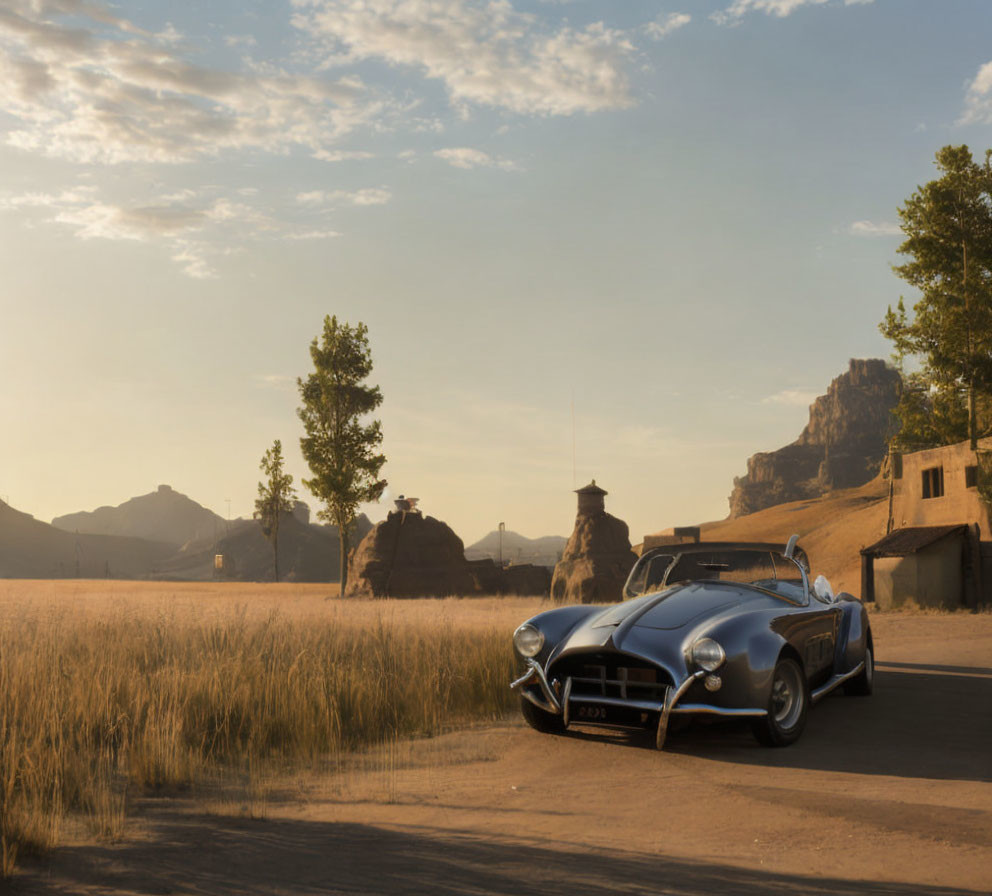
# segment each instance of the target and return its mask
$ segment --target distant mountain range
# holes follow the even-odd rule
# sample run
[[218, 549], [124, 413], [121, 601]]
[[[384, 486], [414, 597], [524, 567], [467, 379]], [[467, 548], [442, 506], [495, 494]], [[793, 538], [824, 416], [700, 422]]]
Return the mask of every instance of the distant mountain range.
[[180, 545], [206, 538], [216, 538], [226, 533], [228, 523], [223, 518], [167, 485], [160, 485], [157, 491], [131, 499], [116, 507], [104, 506], [90, 512], [77, 512], [52, 519], [52, 526], [65, 531], [89, 534], [130, 536]]
[[[560, 558], [568, 539], [561, 536], [547, 536], [531, 539], [512, 531], [507, 530], [502, 533], [502, 561], [516, 564], [527, 563], [536, 565], [553, 567]], [[500, 534], [498, 530], [494, 530], [472, 545], [465, 548], [466, 559], [475, 560], [490, 558], [497, 561], [500, 553]]]
[[58, 529], [17, 510], [0, 501], [0, 578], [54, 578], [71, 577], [100, 578], [112, 576], [119, 578], [145, 578], [177, 549], [174, 544], [116, 535], [75, 534]]
[[[257, 521], [240, 519], [230, 523], [165, 484], [152, 493], [132, 499], [120, 505], [58, 517], [51, 526], [0, 502], [0, 578], [112, 578], [265, 581], [273, 576], [273, 550]], [[338, 532], [335, 526], [309, 524], [305, 505], [280, 520], [279, 561], [281, 578], [288, 581], [331, 582], [338, 581], [340, 550]], [[356, 522], [355, 545], [373, 526], [363, 513]], [[222, 569], [215, 568], [216, 555], [223, 555]]]

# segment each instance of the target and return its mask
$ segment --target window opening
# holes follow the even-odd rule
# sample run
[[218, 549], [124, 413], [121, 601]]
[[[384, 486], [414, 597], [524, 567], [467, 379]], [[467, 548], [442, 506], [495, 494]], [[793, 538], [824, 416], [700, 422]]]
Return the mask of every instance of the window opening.
[[943, 466], [929, 468], [922, 471], [922, 495], [924, 499], [935, 498], [940, 497], [944, 495], [944, 475]]

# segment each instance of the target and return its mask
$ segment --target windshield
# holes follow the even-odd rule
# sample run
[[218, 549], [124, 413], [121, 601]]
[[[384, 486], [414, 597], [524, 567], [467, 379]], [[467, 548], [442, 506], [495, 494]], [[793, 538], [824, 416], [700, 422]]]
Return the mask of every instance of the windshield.
[[632, 597], [662, 590], [675, 585], [699, 581], [718, 581], [751, 584], [787, 597], [791, 600], [802, 599], [803, 574], [798, 562], [805, 561], [805, 554], [799, 554], [796, 560], [785, 557], [781, 552], [762, 548], [696, 548], [680, 553], [651, 553], [644, 556], [635, 564], [625, 588], [625, 596]]

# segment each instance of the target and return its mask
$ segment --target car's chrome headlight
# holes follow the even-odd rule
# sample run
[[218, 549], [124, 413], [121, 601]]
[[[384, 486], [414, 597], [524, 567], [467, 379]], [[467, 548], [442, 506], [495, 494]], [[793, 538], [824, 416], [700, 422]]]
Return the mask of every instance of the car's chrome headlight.
[[710, 638], [703, 637], [694, 643], [690, 651], [690, 657], [697, 666], [708, 672], [716, 671], [726, 660], [725, 652], [719, 643]]
[[513, 642], [516, 649], [523, 657], [531, 658], [537, 655], [543, 646], [545, 641], [544, 634], [534, 626], [528, 623], [524, 623], [515, 630], [513, 637]]

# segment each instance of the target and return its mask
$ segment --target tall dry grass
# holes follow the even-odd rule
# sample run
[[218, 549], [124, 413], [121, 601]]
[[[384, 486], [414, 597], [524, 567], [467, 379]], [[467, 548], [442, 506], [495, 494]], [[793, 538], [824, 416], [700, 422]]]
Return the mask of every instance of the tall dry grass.
[[405, 735], [432, 734], [460, 722], [497, 717], [509, 708], [512, 698], [506, 684], [514, 672], [507, 625], [453, 625], [435, 610], [416, 618], [370, 602], [363, 611], [289, 616], [274, 612], [260, 618], [256, 607], [226, 605], [208, 612], [170, 612], [166, 604], [136, 615], [123, 607], [112, 613], [75, 612], [71, 606], [53, 606], [43, 613], [0, 615], [0, 874], [10, 874], [19, 853], [40, 853], [56, 844], [67, 814], [81, 814], [99, 835], [113, 837], [121, 833], [131, 797], [138, 794], [175, 792], [218, 770], [247, 768], [272, 760], [311, 764], [331, 755]]

